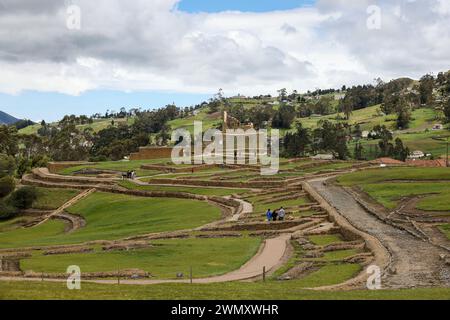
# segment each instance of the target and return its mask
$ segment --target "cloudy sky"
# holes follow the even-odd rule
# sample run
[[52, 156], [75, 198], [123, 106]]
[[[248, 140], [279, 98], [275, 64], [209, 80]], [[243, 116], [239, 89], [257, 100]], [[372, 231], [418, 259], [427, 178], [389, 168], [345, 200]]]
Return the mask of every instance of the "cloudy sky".
[[[450, 0], [239, 0], [27, 0], [0, 0], [0, 109], [19, 117], [54, 120], [67, 113], [92, 113], [109, 109], [118, 110], [121, 106], [151, 108], [174, 102], [180, 105], [194, 104], [206, 99], [222, 88], [227, 95], [243, 94], [248, 95], [271, 93], [282, 87], [301, 91], [372, 82], [378, 76], [386, 80], [403, 76], [416, 78], [428, 72], [436, 73], [450, 68]], [[81, 11], [78, 29], [77, 8]]]

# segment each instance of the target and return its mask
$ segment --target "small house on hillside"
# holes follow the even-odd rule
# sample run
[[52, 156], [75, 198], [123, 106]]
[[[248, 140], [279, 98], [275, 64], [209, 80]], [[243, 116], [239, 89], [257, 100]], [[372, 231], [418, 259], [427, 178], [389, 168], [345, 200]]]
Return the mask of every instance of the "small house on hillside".
[[416, 150], [418, 151], [413, 151], [409, 156], [408, 158], [411, 159], [421, 159], [425, 157], [425, 155], [422, 151]]
[[444, 128], [445, 127], [441, 124], [434, 124], [432, 130], [436, 131], [439, 130], [443, 130]]
[[334, 155], [330, 154], [319, 154], [314, 156], [311, 158], [314, 160], [334, 160]]

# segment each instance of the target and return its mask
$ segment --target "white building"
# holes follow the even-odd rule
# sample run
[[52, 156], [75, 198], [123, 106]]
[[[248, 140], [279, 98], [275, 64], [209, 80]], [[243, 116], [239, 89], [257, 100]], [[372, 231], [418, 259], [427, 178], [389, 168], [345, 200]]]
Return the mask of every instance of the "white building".
[[411, 159], [420, 159], [425, 157], [425, 154], [421, 151], [413, 151], [409, 156], [408, 158]]
[[334, 156], [331, 154], [319, 154], [317, 155], [312, 157], [313, 160], [334, 160]]
[[444, 128], [445, 127], [441, 124], [434, 124], [432, 130], [436, 131], [439, 130], [443, 130]]
[[362, 138], [367, 139], [369, 136], [370, 132], [368, 131], [362, 131], [361, 136]]

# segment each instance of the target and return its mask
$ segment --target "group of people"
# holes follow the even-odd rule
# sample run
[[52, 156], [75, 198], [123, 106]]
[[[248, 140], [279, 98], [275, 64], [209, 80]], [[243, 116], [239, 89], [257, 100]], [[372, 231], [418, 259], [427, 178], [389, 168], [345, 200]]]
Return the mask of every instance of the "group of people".
[[134, 180], [136, 177], [136, 172], [134, 171], [127, 171], [127, 172], [122, 174], [122, 179], [130, 179]]
[[269, 210], [266, 212], [267, 221], [284, 221], [286, 214], [285, 210], [282, 206], [281, 208], [272, 212], [271, 209], [267, 209]]

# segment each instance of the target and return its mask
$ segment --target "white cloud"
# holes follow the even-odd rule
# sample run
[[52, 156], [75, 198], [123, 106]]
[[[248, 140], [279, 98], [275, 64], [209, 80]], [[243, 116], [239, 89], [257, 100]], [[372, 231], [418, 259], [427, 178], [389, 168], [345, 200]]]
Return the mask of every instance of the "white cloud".
[[450, 32], [448, 28], [450, 21], [448, 0], [397, 1], [376, 1], [382, 7], [382, 26], [380, 30], [370, 30], [366, 28], [367, 9], [374, 1], [353, 1], [319, 0], [316, 7], [265, 13], [248, 13], [234, 12], [190, 14], [173, 9], [178, 0], [101, 0], [97, 1], [79, 0], [71, 3], [81, 6], [81, 30], [67, 30], [66, 25], [66, 12], [60, 0], [46, 0], [37, 5], [25, 0], [3, 0], [0, 12], [0, 67], [2, 71], [0, 91], [16, 94], [23, 90], [53, 91], [76, 95], [91, 89], [144, 90], [166, 90], [182, 92], [211, 93], [222, 87], [229, 94], [241, 93], [246, 94], [273, 93], [280, 87], [304, 90], [320, 87], [334, 87], [372, 81], [375, 77], [419, 76], [424, 73], [448, 69], [450, 65]]

